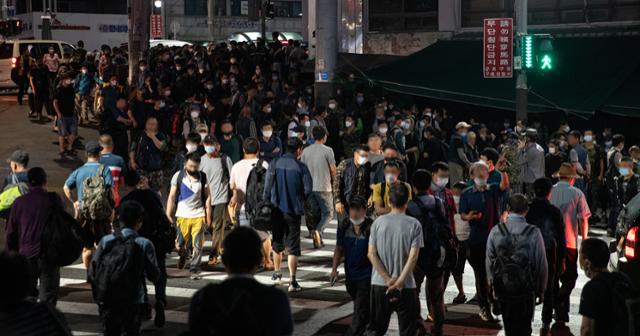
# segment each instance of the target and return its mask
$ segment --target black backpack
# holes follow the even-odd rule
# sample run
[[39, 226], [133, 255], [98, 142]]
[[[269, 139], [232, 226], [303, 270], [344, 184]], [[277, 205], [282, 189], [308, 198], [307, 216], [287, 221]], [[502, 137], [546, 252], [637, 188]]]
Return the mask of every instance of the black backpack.
[[640, 293], [627, 276], [622, 273], [614, 272], [607, 276], [611, 292], [612, 303], [611, 312], [611, 316], [614, 316], [615, 322], [611, 324], [615, 329], [611, 331], [611, 335], [615, 335], [634, 336], [640, 334]]
[[454, 268], [458, 261], [457, 249], [454, 235], [445, 216], [440, 210], [442, 207], [441, 200], [435, 196], [435, 209], [429, 209], [417, 198], [411, 201], [422, 211], [419, 220], [423, 230], [424, 246], [420, 251], [418, 259], [418, 264], [423, 271], [428, 272], [439, 270], [449, 270]]
[[503, 222], [498, 225], [499, 232], [504, 236], [503, 244], [497, 246], [496, 259], [492, 267], [493, 279], [493, 287], [496, 297], [501, 300], [516, 299], [531, 295], [535, 292], [534, 277], [528, 251], [529, 242], [531, 234], [535, 229], [533, 225], [528, 225], [521, 234], [512, 234]]
[[92, 262], [91, 267], [89, 271], [94, 301], [99, 304], [105, 304], [114, 306], [133, 303], [137, 299], [138, 289], [144, 279], [144, 258], [142, 248], [134, 241], [137, 235], [133, 234], [125, 238], [119, 230], [114, 232], [115, 238], [106, 245], [97, 259]]
[[[185, 176], [185, 170], [183, 167], [178, 174], [175, 199], [175, 209], [177, 209], [177, 204], [179, 201], [179, 197], [181, 194], [182, 182]], [[200, 189], [201, 197], [201, 201], [204, 208], [206, 203], [205, 190], [207, 182], [207, 175], [203, 172], [199, 172], [199, 180], [201, 184], [201, 191]]]
[[80, 257], [84, 245], [85, 237], [84, 231], [78, 221], [58, 204], [57, 195], [52, 192], [48, 194], [52, 207], [51, 213], [45, 226], [42, 233], [42, 238], [41, 257], [49, 263], [61, 267], [70, 265]]
[[[271, 229], [271, 223], [277, 212], [277, 208], [272, 205], [270, 199], [263, 199], [267, 170], [263, 166], [263, 161], [261, 158], [251, 171], [248, 178], [247, 183], [245, 209], [251, 221], [251, 226], [258, 230], [267, 231]], [[271, 165], [275, 165], [278, 160], [272, 160]], [[275, 177], [275, 169], [272, 169], [272, 177]]]

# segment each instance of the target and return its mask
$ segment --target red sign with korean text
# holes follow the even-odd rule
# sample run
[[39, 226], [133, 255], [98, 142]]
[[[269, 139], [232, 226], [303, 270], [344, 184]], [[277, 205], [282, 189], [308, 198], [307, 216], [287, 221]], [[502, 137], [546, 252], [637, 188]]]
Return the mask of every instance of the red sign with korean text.
[[151, 29], [151, 37], [154, 38], [161, 38], [163, 34], [162, 27], [162, 20], [161, 15], [151, 15], [151, 25], [150, 23]]
[[490, 19], [484, 19], [483, 40], [483, 68], [484, 78], [513, 78], [513, 18], [492, 18]]

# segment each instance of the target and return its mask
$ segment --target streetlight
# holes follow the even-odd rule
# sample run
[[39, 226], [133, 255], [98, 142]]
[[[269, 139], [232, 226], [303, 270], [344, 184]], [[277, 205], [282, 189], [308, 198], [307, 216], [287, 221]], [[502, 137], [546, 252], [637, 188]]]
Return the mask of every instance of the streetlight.
[[154, 1], [154, 6], [157, 8], [161, 8], [162, 6], [162, 2], [161, 0], [158, 0]]

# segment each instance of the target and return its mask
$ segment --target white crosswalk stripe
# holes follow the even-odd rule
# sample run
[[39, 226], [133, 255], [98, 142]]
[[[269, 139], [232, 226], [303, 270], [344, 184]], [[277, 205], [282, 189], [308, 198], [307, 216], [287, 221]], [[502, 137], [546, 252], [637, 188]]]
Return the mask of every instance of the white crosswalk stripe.
[[[306, 238], [306, 228], [302, 226], [302, 246], [303, 250], [298, 269], [297, 280], [303, 289], [302, 293], [314, 290], [320, 291], [317, 296], [322, 297], [324, 293], [335, 302], [330, 304], [339, 305], [349, 300], [344, 283], [344, 270], [341, 265], [339, 269], [341, 278], [333, 287], [328, 283], [331, 271], [331, 260], [335, 243], [335, 220], [327, 229], [324, 236], [325, 248], [316, 250], [312, 248], [311, 240]], [[226, 274], [221, 267], [216, 271], [202, 271], [202, 280], [194, 281], [185, 280], [189, 274], [187, 270], [175, 270], [178, 256], [174, 253], [167, 257], [167, 267], [170, 273], [167, 289], [167, 295], [169, 302], [179, 299], [185, 302], [179, 310], [167, 309], [167, 321], [182, 324], [186, 323], [188, 314], [187, 302], [196, 291], [207, 283], [221, 281], [226, 278]], [[68, 288], [83, 288], [89, 293], [89, 287], [86, 283], [83, 264], [76, 264], [66, 267], [62, 270], [61, 287]], [[97, 306], [88, 298], [85, 302], [69, 301], [63, 296], [58, 306], [65, 314], [74, 315], [88, 315], [97, 316]], [[584, 285], [586, 278], [581, 274], [571, 295], [571, 326], [579, 320], [577, 312], [581, 289]], [[475, 293], [475, 285], [472, 267], [467, 263], [463, 280], [463, 287], [468, 299]], [[445, 294], [445, 302], [449, 304], [458, 293], [452, 278], [450, 278]], [[473, 305], [449, 306], [450, 311], [470, 313], [478, 310]], [[256, 280], [265, 284], [272, 284], [270, 272], [262, 272], [255, 276]], [[294, 314], [306, 309], [306, 302], [299, 303], [292, 299], [292, 310]], [[287, 264], [283, 260], [282, 267], [283, 276], [282, 283], [284, 287], [289, 282]], [[389, 331], [391, 335], [396, 334], [398, 329], [397, 320], [392, 318]], [[426, 306], [424, 290], [420, 294], [423, 316], [425, 318]], [[534, 331], [536, 323], [540, 323], [541, 306], [537, 306], [534, 321]], [[154, 285], [147, 284], [147, 291], [149, 295], [155, 295]], [[91, 335], [85, 331], [78, 330], [77, 335]], [[202, 258], [202, 262], [206, 264], [209, 256], [205, 254]], [[205, 249], [210, 249], [210, 239], [205, 242]]]

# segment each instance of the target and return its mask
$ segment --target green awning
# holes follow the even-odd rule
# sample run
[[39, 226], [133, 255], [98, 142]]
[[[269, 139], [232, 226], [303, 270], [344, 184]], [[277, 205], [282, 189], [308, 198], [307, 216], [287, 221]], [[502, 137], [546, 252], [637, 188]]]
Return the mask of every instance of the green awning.
[[[638, 67], [640, 63], [640, 37], [636, 36], [558, 38], [553, 41], [557, 63], [554, 70], [543, 74], [529, 74], [529, 111], [535, 113], [560, 111], [585, 117], [589, 117], [602, 107], [611, 95], [621, 87]], [[440, 41], [403, 59], [367, 72], [368, 77], [388, 90], [400, 93], [508, 110], [515, 110], [515, 77], [510, 79], [484, 79], [482, 71], [482, 40], [453, 40], [451, 41]]]

